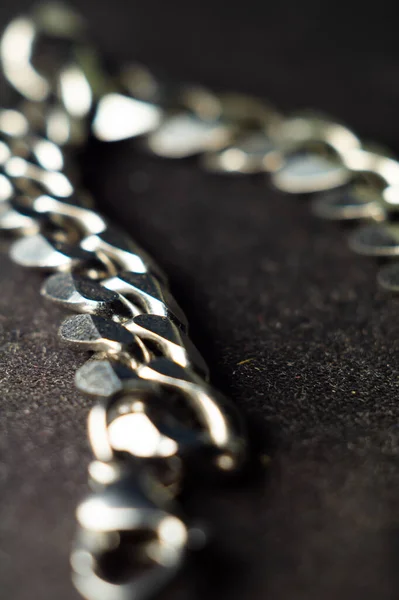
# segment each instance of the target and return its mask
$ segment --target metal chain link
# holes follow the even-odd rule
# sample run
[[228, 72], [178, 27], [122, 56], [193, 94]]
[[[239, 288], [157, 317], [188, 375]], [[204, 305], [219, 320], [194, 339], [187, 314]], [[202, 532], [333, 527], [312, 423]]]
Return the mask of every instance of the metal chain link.
[[[350, 246], [357, 253], [388, 258], [399, 256], [399, 225], [394, 221], [399, 200], [399, 163], [379, 149], [367, 149], [349, 129], [320, 115], [305, 114], [284, 117], [262, 101], [237, 94], [215, 94], [197, 86], [170, 86], [159, 81], [143, 67], [132, 66], [122, 72], [116, 82], [104, 72], [90, 43], [81, 17], [59, 5], [50, 5], [11, 22], [2, 37], [0, 51], [4, 76], [17, 92], [19, 107], [0, 110], [0, 230], [19, 236], [10, 249], [10, 257], [19, 265], [43, 270], [47, 277], [42, 288], [42, 296], [78, 314], [64, 320], [59, 333], [62, 340], [94, 355], [75, 374], [78, 389], [96, 400], [89, 417], [88, 433], [95, 460], [88, 466], [92, 493], [76, 509], [79, 529], [72, 555], [73, 580], [77, 588], [87, 600], [128, 600], [149, 598], [170, 581], [183, 564], [187, 551], [204, 539], [204, 533], [181, 514], [177, 498], [184, 483], [184, 472], [201, 467], [201, 473], [230, 473], [242, 468], [246, 457], [246, 429], [234, 406], [210, 386], [207, 366], [189, 338], [186, 317], [170, 293], [166, 277], [155, 263], [129, 238], [91, 208], [92, 200], [81, 188], [74, 154], [92, 134], [105, 143], [138, 136], [146, 150], [168, 159], [198, 155], [202, 168], [221, 173], [269, 173], [273, 185], [286, 193], [314, 193], [313, 212], [326, 219], [367, 222], [350, 236]], [[399, 262], [390, 262], [379, 271], [379, 284], [391, 290], [399, 289]]]

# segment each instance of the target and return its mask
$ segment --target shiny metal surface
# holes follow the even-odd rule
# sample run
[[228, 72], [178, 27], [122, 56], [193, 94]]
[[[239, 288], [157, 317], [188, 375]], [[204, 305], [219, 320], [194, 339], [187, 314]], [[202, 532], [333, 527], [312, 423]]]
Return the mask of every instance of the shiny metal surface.
[[209, 378], [209, 370], [203, 358], [185, 332], [166, 316], [162, 316], [154, 314], [140, 314], [131, 321], [124, 324], [126, 328], [154, 347], [155, 346], [166, 357], [183, 367], [192, 368], [207, 379]]
[[282, 167], [277, 172], [272, 175], [272, 179], [273, 185], [282, 191], [293, 194], [312, 193], [331, 189], [345, 184], [350, 178], [350, 172], [337, 160], [320, 155], [303, 153], [287, 157]]
[[311, 114], [304, 114], [287, 118], [274, 127], [274, 138], [283, 151], [284, 159], [282, 166], [271, 177], [273, 185], [284, 192], [293, 193], [310, 193], [327, 190], [340, 186], [349, 181], [351, 174], [345, 163], [345, 157], [361, 147], [360, 140], [348, 129], [340, 124], [330, 121], [326, 118]]
[[100, 141], [112, 142], [145, 135], [155, 130], [160, 126], [162, 119], [162, 110], [158, 106], [120, 94], [114, 93], [110, 93], [101, 98], [98, 104], [95, 118], [93, 124], [93, 132]]
[[52, 239], [39, 233], [34, 235], [30, 235], [22, 238], [13, 243], [10, 252], [10, 256], [15, 262], [21, 266], [46, 270], [47, 271], [69, 271], [81, 267], [99, 269], [101, 263], [95, 254], [86, 251], [77, 246]]
[[166, 118], [153, 133], [149, 134], [147, 144], [150, 150], [156, 155], [167, 158], [184, 158], [202, 153], [202, 152], [221, 148], [227, 144], [231, 136], [231, 132], [228, 126], [222, 122], [218, 121], [207, 121], [189, 113], [181, 113]]
[[[65, 58], [73, 52], [74, 42], [80, 42], [84, 33], [84, 23], [78, 14], [61, 4], [54, 3], [37, 8], [29, 15], [15, 19], [9, 24], [4, 33], [1, 41], [0, 50], [4, 74], [15, 88], [24, 96], [35, 101], [42, 101], [47, 99], [53, 91], [53, 79], [57, 74]], [[40, 43], [46, 43], [48, 50], [44, 61], [37, 52]], [[68, 52], [64, 50], [67, 44]]]
[[[153, 494], [157, 489], [156, 484], [144, 479], [131, 478], [122, 471], [122, 475], [116, 476], [112, 482], [86, 498], [77, 509], [77, 518], [81, 532], [71, 556], [74, 583], [84, 597], [93, 600], [100, 598], [104, 600], [128, 600], [153, 597], [174, 575], [183, 563], [189, 536], [187, 528], [175, 512], [170, 500], [164, 491], [158, 490], [158, 494]], [[104, 574], [103, 557], [115, 553], [122, 565], [134, 551], [134, 571], [126, 573], [122, 567], [120, 573], [113, 573], [109, 579]], [[166, 509], [158, 508], [159, 497]], [[97, 463], [96, 472], [102, 471]], [[138, 541], [133, 541], [135, 533]]]
[[210, 171], [222, 173], [238, 173], [249, 174], [263, 172], [271, 172], [275, 171], [282, 165], [283, 157], [279, 149], [268, 136], [266, 132], [262, 131], [250, 131], [236, 136], [234, 143], [230, 144], [221, 150], [213, 152], [208, 151], [202, 158], [201, 164], [206, 169]]
[[[182, 566], [190, 545], [191, 531], [171, 496], [184, 485], [184, 473], [197, 462], [220, 474], [240, 470], [246, 458], [246, 430], [235, 408], [210, 385], [208, 367], [188, 336], [188, 321], [170, 291], [165, 274], [139, 246], [86, 204], [86, 194], [74, 178], [74, 149], [85, 144], [90, 132], [103, 142], [140, 137], [141, 146], [164, 158], [183, 158], [199, 155], [199, 165], [215, 173], [269, 173], [272, 185], [287, 193], [318, 193], [313, 202], [313, 213], [325, 219], [371, 221], [353, 233], [349, 244], [357, 253], [386, 258], [399, 256], [399, 225], [394, 221], [399, 203], [399, 163], [382, 151], [368, 149], [351, 130], [320, 115], [306, 114], [283, 117], [262, 100], [232, 93], [217, 94], [198, 86], [165, 84], [137, 64], [124, 72], [119, 82], [106, 75], [87, 37], [85, 25], [76, 13], [56, 3], [14, 20], [7, 28], [0, 43], [0, 56], [5, 77], [21, 96], [21, 106], [0, 110], [0, 230], [19, 236], [10, 249], [11, 258], [21, 266], [40, 269], [47, 275], [41, 295], [76, 314], [65, 319], [60, 328], [60, 338], [76, 348], [94, 353], [76, 372], [77, 389], [96, 399], [89, 417], [89, 439], [96, 460], [89, 467], [89, 479], [93, 492], [77, 507], [78, 532], [71, 559], [74, 583], [87, 600], [143, 600], [154, 597]], [[399, 263], [393, 262], [379, 271], [379, 285], [394, 292], [399, 289]], [[121, 573], [110, 572], [110, 561], [121, 567]]]
[[127, 297], [133, 299], [135, 303], [141, 306], [143, 311], [150, 314], [165, 317], [175, 323], [185, 331], [188, 327], [188, 322], [182, 310], [171, 295], [168, 289], [155, 278], [148, 273], [136, 273], [124, 271], [117, 276], [103, 281], [103, 285], [108, 289], [119, 293]]
[[131, 304], [127, 303], [122, 296], [107, 289], [98, 282], [87, 277], [85, 278], [72, 273], [59, 273], [48, 278], [45, 282], [42, 288], [42, 295], [47, 298], [63, 306], [68, 309], [81, 313], [87, 313], [112, 319], [119, 322], [132, 318], [135, 313]]
[[379, 224], [365, 226], [355, 231], [350, 237], [349, 243], [352, 249], [357, 253], [370, 256], [387, 257], [399, 255], [399, 224], [391, 223], [383, 223]]
[[[202, 462], [221, 474], [240, 468], [245, 456], [245, 430], [233, 407], [210, 386], [207, 366], [187, 335], [188, 321], [170, 291], [164, 273], [140, 247], [87, 206], [85, 194], [66, 174], [73, 165], [73, 147], [86, 140], [89, 123], [87, 117], [97, 99], [91, 129], [103, 142], [144, 135], [155, 153], [170, 157], [182, 157], [225, 146], [234, 126], [221, 119], [219, 101], [204, 89], [187, 86], [176, 92], [177, 112], [169, 105], [167, 111], [155, 103], [155, 94], [134, 98], [106, 83], [99, 98], [89, 58], [90, 52], [80, 20], [74, 14], [56, 6], [16, 20], [7, 29], [1, 42], [1, 58], [6, 76], [24, 98], [19, 110], [0, 111], [0, 229], [19, 236], [10, 249], [11, 258], [19, 265], [42, 270], [48, 275], [42, 287], [42, 296], [77, 314], [64, 320], [58, 332], [62, 341], [94, 355], [76, 373], [76, 387], [98, 400], [89, 417], [89, 437], [96, 459], [88, 469], [93, 492], [76, 510], [79, 528], [71, 560], [75, 586], [87, 599], [138, 600], [152, 597], [182, 567], [189, 540], [189, 530], [169, 496], [183, 486], [186, 461]], [[111, 554], [120, 558], [122, 572], [125, 556], [134, 556], [134, 562], [120, 576], [108, 571]], [[53, 51], [49, 62], [37, 49], [43, 45]], [[21, 45], [21, 52], [15, 56], [15, 46]], [[238, 110], [233, 101], [229, 110]]]
[[108, 318], [94, 315], [83, 314], [69, 317], [63, 322], [60, 328], [59, 333], [61, 340], [72, 344], [84, 350], [99, 351], [108, 352], [112, 354], [126, 355], [130, 365], [132, 360], [132, 367], [137, 369], [138, 361], [144, 361], [149, 356], [144, 350], [144, 346], [137, 336], [133, 335], [121, 325]]
[[105, 254], [115, 263], [119, 270], [133, 273], [142, 274], [153, 273], [159, 281], [166, 283], [166, 276], [148, 255], [135, 243], [125, 234], [121, 232], [112, 226], [108, 225], [103, 230], [88, 236], [83, 239], [80, 246], [85, 250], [98, 253]]
[[6, 233], [17, 235], [31, 235], [39, 233], [39, 226], [32, 211], [24, 209], [20, 206], [16, 205], [16, 207], [12, 201], [0, 202], [0, 230]]
[[315, 215], [328, 220], [336, 220], [349, 221], [361, 219], [373, 219], [377, 221], [382, 221], [387, 217], [382, 194], [379, 190], [366, 188], [353, 185], [343, 187], [318, 195], [314, 199], [312, 205], [312, 209]]

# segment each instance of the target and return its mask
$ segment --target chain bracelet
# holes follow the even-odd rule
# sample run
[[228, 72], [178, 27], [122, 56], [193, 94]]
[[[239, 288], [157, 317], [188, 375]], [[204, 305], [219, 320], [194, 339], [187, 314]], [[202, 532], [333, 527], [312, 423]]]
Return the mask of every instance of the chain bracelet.
[[[183, 564], [188, 549], [197, 546], [204, 536], [196, 526], [187, 522], [178, 506], [178, 495], [184, 483], [184, 471], [197, 468], [199, 456], [202, 474], [235, 472], [246, 463], [246, 427], [232, 404], [210, 386], [207, 366], [189, 338], [186, 317], [170, 293], [166, 278], [157, 265], [128, 237], [93, 209], [89, 193], [82, 191], [73, 156], [91, 134], [106, 143], [137, 136], [147, 151], [169, 159], [197, 155], [201, 167], [219, 173], [268, 173], [273, 185], [286, 193], [314, 193], [313, 212], [324, 219], [366, 222], [350, 236], [350, 246], [357, 253], [391, 259], [399, 255], [399, 225], [394, 221], [399, 199], [399, 163], [381, 150], [368, 149], [349, 129], [320, 115], [307, 113], [284, 117], [262, 101], [237, 94], [215, 94], [195, 85], [169, 86], [157, 80], [143, 67], [134, 65], [122, 72], [115, 82], [102, 68], [80, 17], [64, 7], [50, 5], [11, 22], [3, 34], [0, 51], [4, 75], [17, 94], [18, 106], [0, 110], [0, 229], [19, 238], [11, 245], [10, 256], [18, 265], [43, 270], [47, 277], [42, 288], [42, 296], [78, 314], [64, 319], [59, 332], [62, 341], [94, 354], [75, 374], [78, 389], [96, 400], [89, 416], [88, 433], [95, 460], [88, 466], [92, 492], [77, 508], [78, 532], [72, 555], [73, 580], [79, 592], [89, 600], [125, 600], [150, 598], [171, 580]], [[380, 269], [377, 280], [386, 289], [399, 290], [399, 262], [391, 261]]]

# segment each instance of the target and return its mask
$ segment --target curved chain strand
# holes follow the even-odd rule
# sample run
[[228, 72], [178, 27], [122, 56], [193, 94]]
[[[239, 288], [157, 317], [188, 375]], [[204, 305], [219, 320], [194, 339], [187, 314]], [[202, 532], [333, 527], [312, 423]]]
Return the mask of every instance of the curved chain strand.
[[[0, 229], [18, 237], [9, 250], [12, 260], [22, 266], [41, 270], [47, 275], [41, 290], [43, 297], [75, 313], [63, 321], [58, 334], [64, 342], [94, 354], [76, 373], [76, 388], [95, 399], [88, 421], [88, 436], [95, 460], [88, 466], [92, 492], [77, 508], [78, 531], [71, 558], [74, 584], [87, 600], [139, 600], [150, 598], [171, 580], [183, 565], [187, 552], [205, 538], [203, 533], [183, 516], [177, 502], [187, 469], [220, 474], [234, 472], [244, 466], [246, 455], [246, 435], [244, 423], [231, 403], [211, 387], [207, 365], [189, 338], [187, 319], [170, 291], [165, 274], [141, 248], [94, 210], [90, 195], [81, 189], [74, 155], [92, 133], [104, 143], [137, 136], [156, 155], [175, 159], [198, 155], [202, 168], [221, 173], [269, 173], [273, 185], [285, 193], [313, 193], [313, 213], [327, 220], [366, 221], [351, 234], [350, 247], [358, 253], [392, 259], [399, 255], [399, 228], [394, 219], [399, 201], [399, 164], [384, 151], [366, 148], [353, 132], [323, 116], [307, 113], [284, 117], [263, 101], [238, 94], [215, 94], [200, 87], [183, 85], [172, 88], [136, 64], [121, 72], [117, 85], [105, 72], [88, 40], [85, 24], [77, 13], [58, 5], [50, 5], [11, 22], [1, 40], [0, 52], [4, 75], [17, 94], [19, 107], [0, 110]], [[390, 290], [399, 290], [399, 262], [391, 262], [380, 270], [377, 281]]]

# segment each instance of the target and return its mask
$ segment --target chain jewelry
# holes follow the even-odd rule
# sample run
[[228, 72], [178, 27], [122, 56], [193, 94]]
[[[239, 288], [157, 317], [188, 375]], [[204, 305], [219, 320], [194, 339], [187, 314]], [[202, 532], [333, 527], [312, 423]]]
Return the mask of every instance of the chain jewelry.
[[183, 516], [178, 500], [187, 470], [222, 478], [243, 468], [246, 460], [246, 434], [244, 422], [230, 402], [210, 386], [207, 366], [189, 338], [186, 317], [170, 293], [165, 273], [127, 236], [94, 210], [91, 195], [82, 189], [74, 156], [91, 135], [106, 143], [134, 137], [146, 151], [167, 159], [197, 156], [202, 168], [219, 173], [268, 174], [272, 185], [284, 192], [313, 194], [313, 213], [327, 220], [364, 221], [350, 236], [350, 246], [356, 253], [386, 258], [388, 262], [378, 271], [378, 284], [390, 290], [399, 290], [399, 224], [394, 220], [399, 202], [399, 163], [381, 150], [368, 148], [347, 128], [313, 112], [284, 117], [263, 101], [239, 94], [215, 93], [194, 85], [172, 86], [157, 80], [147, 69], [134, 64], [113, 78], [103, 70], [80, 16], [60, 5], [50, 5], [10, 22], [2, 37], [0, 51], [4, 76], [15, 92], [15, 106], [0, 110], [0, 230], [16, 236], [9, 253], [16, 264], [44, 271], [46, 277], [41, 292], [44, 297], [78, 314], [66, 318], [58, 331], [62, 341], [94, 354], [76, 373], [76, 388], [95, 399], [88, 421], [88, 436], [95, 460], [88, 466], [92, 492], [77, 508], [78, 531], [71, 558], [74, 585], [87, 600], [140, 600], [150, 598], [169, 583], [181, 568], [189, 551], [203, 545], [206, 533]]

